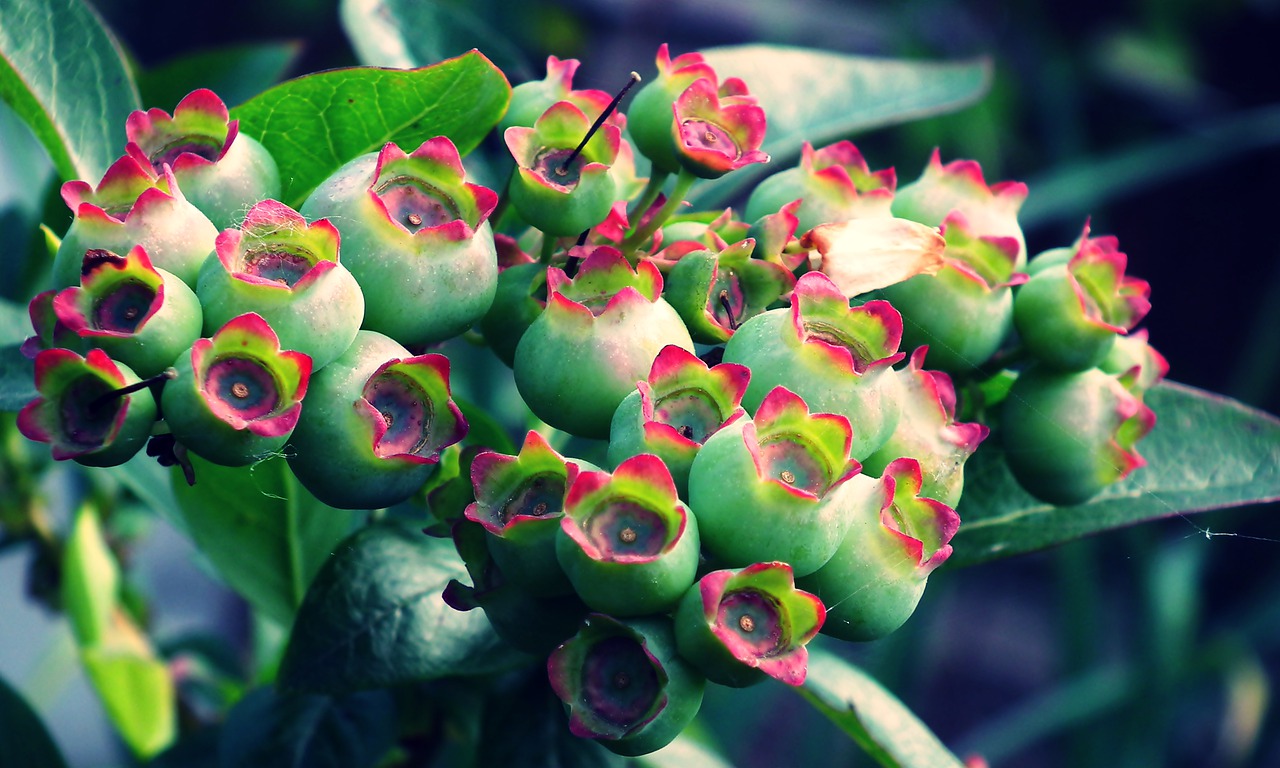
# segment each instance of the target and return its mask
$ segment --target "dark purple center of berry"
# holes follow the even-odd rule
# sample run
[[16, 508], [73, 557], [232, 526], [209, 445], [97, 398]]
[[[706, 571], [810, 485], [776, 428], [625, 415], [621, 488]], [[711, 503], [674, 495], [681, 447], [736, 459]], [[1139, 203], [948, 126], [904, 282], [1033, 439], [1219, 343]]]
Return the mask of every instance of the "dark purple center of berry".
[[213, 137], [194, 135], [185, 135], [149, 154], [149, 158], [154, 169], [158, 173], [163, 172], [163, 165], [168, 163], [171, 167], [180, 155], [188, 153], [193, 154], [211, 162], [216, 162], [222, 151], [224, 141]]
[[860, 373], [865, 371], [869, 363], [876, 359], [866, 343], [853, 337], [842, 329], [828, 322], [817, 320], [804, 320], [802, 324], [806, 341], [815, 340], [821, 341], [831, 345], [846, 348], [851, 354], [855, 372]]
[[544, 473], [527, 479], [524, 483], [500, 509], [501, 521], [505, 524], [517, 516], [545, 517], [559, 514], [562, 510], [565, 488], [565, 478], [551, 473]]
[[85, 374], [79, 377], [64, 390], [59, 400], [60, 429], [62, 438], [76, 447], [91, 450], [101, 447], [107, 441], [120, 409], [124, 407], [127, 398], [110, 398], [104, 402], [103, 398], [115, 390], [110, 384], [97, 376]]
[[277, 282], [289, 287], [293, 286], [315, 265], [315, 258], [310, 254], [286, 250], [278, 247], [247, 251], [244, 257], [243, 269], [245, 273]]
[[239, 357], [224, 357], [213, 362], [205, 376], [205, 395], [216, 413], [232, 413], [244, 420], [258, 419], [273, 414], [280, 400], [278, 383], [272, 372], [256, 359]]
[[760, 451], [763, 456], [767, 476], [784, 484], [820, 497], [825, 493], [829, 484], [829, 472], [813, 448], [799, 435], [780, 435], [760, 444]]
[[745, 318], [746, 301], [739, 277], [733, 271], [725, 269], [719, 272], [711, 288], [709, 306], [716, 323], [725, 328], [735, 331]]
[[744, 589], [723, 595], [718, 608], [716, 621], [718, 625], [729, 630], [734, 637], [736, 649], [744, 650], [753, 658], [767, 658], [785, 650], [784, 631], [777, 602], [771, 597], [755, 589]]
[[654, 420], [672, 426], [683, 436], [697, 443], [701, 444], [723, 424], [723, 418], [716, 403], [704, 389], [687, 388], [673, 392], [658, 399], [654, 407]]
[[660, 515], [639, 502], [624, 498], [616, 498], [606, 502], [590, 516], [585, 525], [585, 533], [599, 551], [613, 557], [651, 558], [659, 555], [667, 541], [667, 529], [664, 520]]
[[156, 290], [138, 280], [128, 280], [117, 285], [106, 295], [100, 298], [93, 304], [91, 325], [99, 330], [131, 335], [136, 332], [149, 311], [156, 297]]
[[386, 371], [372, 378], [367, 382], [363, 392], [364, 399], [380, 414], [387, 427], [386, 432], [374, 446], [374, 453], [380, 457], [411, 454], [422, 455], [428, 453], [434, 414], [431, 400], [419, 384], [411, 378], [395, 371]]
[[[554, 149], [545, 151], [538, 155], [531, 169], [536, 174], [554, 188], [566, 192], [570, 191], [577, 186], [582, 169], [587, 161], [582, 156], [569, 149]], [[566, 161], [573, 157], [566, 165]]]
[[385, 206], [389, 217], [414, 234], [422, 228], [438, 226], [460, 218], [457, 208], [452, 199], [440, 190], [413, 177], [399, 176], [382, 183], [375, 191]]
[[681, 126], [681, 135], [686, 146], [690, 148], [711, 151], [736, 159], [741, 156], [741, 150], [732, 135], [719, 126], [704, 120], [694, 119], [684, 120]]
[[626, 732], [645, 721], [661, 691], [660, 678], [651, 659], [638, 642], [627, 636], [605, 637], [593, 644], [583, 660], [581, 676], [581, 698], [590, 711], [598, 718]]

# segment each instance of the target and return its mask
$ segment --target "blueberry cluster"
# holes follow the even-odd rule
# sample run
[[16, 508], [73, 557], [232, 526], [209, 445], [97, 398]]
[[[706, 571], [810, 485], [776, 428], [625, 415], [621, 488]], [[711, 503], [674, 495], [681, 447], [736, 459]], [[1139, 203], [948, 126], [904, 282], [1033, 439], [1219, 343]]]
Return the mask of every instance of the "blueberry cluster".
[[283, 454], [302, 485], [325, 504], [350, 510], [389, 507], [418, 494], [434, 473], [442, 450], [464, 439], [469, 427], [450, 392], [450, 359], [428, 348], [473, 329], [511, 370], [521, 398], [539, 420], [571, 436], [608, 441], [596, 464], [562, 455], [533, 430], [516, 456], [484, 451], [470, 463], [472, 501], [453, 531], [473, 584], [452, 584], [445, 597], [458, 609], [483, 609], [497, 632], [517, 648], [546, 657], [550, 683], [567, 707], [572, 731], [626, 755], [649, 752], [672, 740], [697, 713], [706, 681], [741, 687], [771, 677], [796, 686], [805, 680], [806, 644], [819, 632], [858, 642], [889, 634], [911, 616], [930, 574], [950, 556], [967, 459], [995, 426], [1015, 477], [1032, 493], [1056, 505], [1083, 501], [1142, 464], [1133, 446], [1155, 423], [1141, 397], [1167, 367], [1134, 328], [1149, 308], [1147, 283], [1128, 276], [1115, 239], [1090, 237], [1030, 259], [1016, 216], [1027, 189], [1016, 182], [987, 185], [976, 162], [931, 159], [919, 179], [900, 188], [893, 170], [872, 171], [852, 142], [803, 148], [800, 164], [765, 179], [746, 200], [745, 211], [691, 211], [683, 202], [697, 183], [764, 161], [765, 112], [742, 80], [722, 77], [697, 53], [673, 58], [661, 47], [655, 77], [636, 92], [625, 117], [608, 94], [571, 88], [577, 62], [549, 58], [547, 79], [515, 87], [502, 131], [515, 166], [504, 197], [470, 181], [455, 145], [437, 136], [408, 153], [392, 142], [339, 168], [296, 210], [278, 201], [282, 171], [207, 90], [188, 95], [171, 115], [156, 109], [130, 117], [126, 152], [96, 186], [70, 181], [62, 192], [75, 217], [53, 260], [53, 288], [31, 301], [37, 398], [18, 417], [24, 435], [50, 444], [54, 457], [100, 466], [122, 463], [147, 446], [164, 461], [185, 463], [187, 454], [238, 467]]

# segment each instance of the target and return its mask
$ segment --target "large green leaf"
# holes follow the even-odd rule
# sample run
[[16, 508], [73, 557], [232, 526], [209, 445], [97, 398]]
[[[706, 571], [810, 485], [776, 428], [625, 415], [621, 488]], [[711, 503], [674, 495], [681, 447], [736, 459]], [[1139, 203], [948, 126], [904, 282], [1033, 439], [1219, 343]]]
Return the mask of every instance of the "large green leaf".
[[139, 108], [139, 97], [118, 46], [94, 12], [81, 0], [3, 0], [0, 4], [0, 95], [30, 126], [48, 152], [63, 180], [82, 178], [95, 184], [112, 162], [123, 153], [125, 141], [124, 122], [131, 111]]
[[511, 90], [502, 72], [480, 53], [475, 51], [426, 68], [408, 70], [353, 68], [326, 71], [293, 79], [264, 92], [231, 112], [240, 122], [240, 130], [262, 142], [280, 165], [284, 201], [297, 208], [312, 189], [346, 162], [394, 142], [409, 152], [427, 139], [440, 135], [449, 137], [463, 155], [473, 149], [496, 124], [506, 110]]
[[442, 592], [451, 579], [467, 580], [466, 570], [449, 540], [429, 537], [416, 531], [385, 523], [363, 529], [341, 544], [317, 576], [297, 616], [277, 679], [285, 689], [330, 693], [434, 679], [448, 675], [489, 672], [518, 655], [498, 640], [482, 611], [457, 612], [443, 601]]
[[231, 710], [222, 729], [218, 749], [219, 764], [227, 768], [250, 766], [257, 768], [366, 768], [377, 764], [394, 744], [396, 733], [396, 713], [390, 694], [384, 690], [355, 693], [339, 698], [317, 695], [278, 692], [269, 687], [250, 692]]
[[0, 346], [0, 411], [16, 412], [37, 396], [34, 381], [34, 372], [33, 363], [23, 355], [18, 344]]
[[920, 62], [874, 58], [792, 47], [753, 44], [709, 49], [702, 51], [722, 79], [734, 75], [743, 79], [766, 112], [768, 129], [762, 149], [771, 155], [771, 163], [747, 167], [697, 187], [693, 196], [703, 206], [723, 201], [765, 175], [792, 165], [806, 139], [816, 147], [868, 130], [959, 109], [978, 100], [989, 89], [992, 67], [987, 59], [952, 62]]
[[0, 677], [0, 765], [10, 768], [66, 768], [67, 764], [39, 716], [21, 695], [11, 687], [4, 679]]
[[246, 468], [221, 467], [193, 456], [196, 484], [189, 487], [176, 467], [172, 474], [173, 490], [188, 533], [197, 547], [231, 587], [266, 615], [286, 626], [291, 622], [312, 578], [337, 544], [351, 530], [357, 519], [351, 512], [333, 509], [317, 501], [298, 483], [283, 458], [277, 457]]
[[963, 768], [963, 763], [944, 746], [937, 738], [903, 703], [864, 672], [827, 651], [810, 646], [807, 679], [798, 692], [851, 737], [876, 761], [887, 768]]
[[1158, 414], [1155, 430], [1136, 446], [1148, 464], [1084, 504], [1060, 507], [1039, 502], [1020, 488], [1009, 471], [995, 439], [984, 445], [966, 465], [966, 486], [958, 510], [962, 523], [953, 543], [952, 564], [968, 564], [1032, 551], [1098, 532], [1153, 519], [1280, 499], [1280, 420], [1230, 399], [1167, 381], [1145, 395], [1147, 404]]

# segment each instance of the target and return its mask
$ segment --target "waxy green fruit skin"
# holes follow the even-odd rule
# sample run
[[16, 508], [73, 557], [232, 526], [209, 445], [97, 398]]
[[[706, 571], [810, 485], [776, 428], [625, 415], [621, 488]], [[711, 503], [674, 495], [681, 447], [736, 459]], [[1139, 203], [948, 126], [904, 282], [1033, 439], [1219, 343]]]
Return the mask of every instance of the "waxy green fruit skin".
[[1013, 321], [1024, 344], [1038, 362], [1062, 371], [1083, 371], [1100, 364], [1107, 357], [1118, 335], [1114, 329], [1086, 320], [1066, 264], [1040, 268], [1016, 293], [1013, 308]]
[[377, 152], [351, 160], [313, 191], [299, 211], [307, 219], [329, 218], [341, 233], [341, 260], [361, 287], [365, 300], [364, 329], [380, 332], [409, 347], [439, 342], [462, 333], [483, 316], [493, 302], [497, 286], [497, 254], [489, 222], [479, 223], [470, 239], [451, 241], [438, 237], [422, 240], [393, 222], [374, 203], [369, 192], [378, 160]]
[[337, 264], [319, 279], [298, 293], [245, 284], [227, 271], [216, 256], [210, 256], [202, 267], [197, 284], [197, 294], [204, 309], [204, 332], [210, 335], [232, 318], [246, 312], [255, 312], [265, 318], [278, 335], [282, 348], [298, 350], [312, 357], [315, 371], [330, 363], [349, 347], [355, 337], [364, 314], [364, 297], [358, 284], [342, 264]]
[[85, 339], [89, 345], [100, 347], [114, 359], [127, 365], [143, 378], [154, 376], [169, 367], [180, 352], [190, 347], [193, 341], [201, 336], [202, 311], [196, 295], [185, 283], [166, 270], [156, 269], [164, 281], [164, 300], [159, 310], [133, 334], [126, 336], [95, 336]]
[[789, 563], [796, 574], [807, 574], [822, 566], [837, 548], [847, 528], [842, 486], [833, 487], [822, 499], [798, 497], [774, 481], [760, 478], [751, 454], [744, 442], [743, 430], [749, 421], [741, 420], [723, 428], [707, 439], [692, 464], [689, 479], [689, 503], [699, 520], [700, 532], [705, 548], [716, 564], [722, 567], [740, 567], [759, 562], [778, 561]]
[[287, 443], [288, 434], [272, 437], [260, 436], [246, 429], [235, 429], [215, 415], [196, 386], [192, 355], [189, 351], [181, 354], [173, 365], [178, 375], [162, 389], [160, 403], [164, 418], [175, 438], [188, 449], [211, 462], [225, 466], [246, 466], [279, 453]]
[[1131, 419], [1150, 418], [1147, 429], [1154, 424], [1154, 415], [1113, 377], [1095, 368], [1077, 373], [1062, 373], [1037, 366], [1022, 372], [1006, 398], [1001, 419], [1001, 436], [1010, 470], [1023, 488], [1041, 500], [1058, 505], [1080, 504], [1143, 463], [1130, 445], [1146, 432], [1132, 436], [1126, 449], [1115, 443], [1125, 417], [1120, 412], [1123, 407], [1133, 409]]
[[380, 333], [362, 330], [344, 353], [311, 377], [306, 401], [290, 442], [288, 464], [304, 487], [325, 504], [342, 509], [374, 509], [392, 505], [408, 498], [422, 486], [434, 471], [434, 465], [381, 458], [374, 453], [370, 429], [354, 407], [363, 397], [363, 389], [368, 379], [388, 360], [412, 357], [403, 345]]
[[[553, 690], [564, 703], [571, 717], [571, 727], [576, 735], [594, 739], [608, 750], [623, 756], [639, 756], [658, 750], [673, 741], [694, 719], [701, 707], [706, 679], [678, 654], [673, 626], [669, 617], [661, 616], [621, 620], [600, 614], [589, 614], [577, 634], [555, 649], [549, 657], [547, 667]], [[589, 709], [588, 686], [596, 687], [595, 695], [608, 696], [604, 686], [583, 678], [582, 665], [597, 644], [623, 638], [628, 650], [640, 650], [648, 657], [647, 662], [662, 673], [655, 675], [662, 682], [656, 693], [666, 700], [648, 722], [629, 724], [604, 721]], [[620, 737], [612, 738], [589, 730], [594, 726], [627, 731]]]
[[607, 311], [585, 326], [557, 322], [550, 308], [535, 320], [517, 345], [514, 370], [517, 389], [536, 415], [556, 428], [584, 437], [607, 439], [614, 412], [625, 397], [647, 376], [653, 361], [664, 346], [674, 344], [693, 352], [693, 342], [678, 314], [661, 297], [654, 302], [632, 303], [626, 312]]
[[896, 371], [887, 366], [872, 370], [861, 377], [836, 369], [827, 356], [816, 352], [810, 342], [797, 342], [792, 326], [791, 309], [774, 309], [751, 318], [741, 326], [725, 345], [724, 361], [742, 364], [751, 369], [752, 377], [742, 404], [751, 413], [757, 409], [767, 393], [777, 386], [784, 386], [802, 397], [812, 413], [835, 413], [847, 417], [854, 428], [851, 456], [859, 461], [878, 449], [892, 434], [901, 415], [900, 388]]
[[619, 617], [641, 616], [671, 610], [694, 581], [699, 561], [699, 537], [696, 519], [686, 509], [687, 523], [682, 536], [672, 549], [651, 562], [639, 563], [606, 562], [592, 559], [567, 534], [556, 538], [557, 559], [579, 597], [593, 610]]
[[748, 687], [764, 681], [767, 675], [759, 669], [748, 666], [734, 657], [722, 641], [718, 639], [705, 619], [702, 592], [696, 583], [684, 595], [673, 614], [678, 649], [682, 655], [712, 682], [729, 687], [739, 688]]

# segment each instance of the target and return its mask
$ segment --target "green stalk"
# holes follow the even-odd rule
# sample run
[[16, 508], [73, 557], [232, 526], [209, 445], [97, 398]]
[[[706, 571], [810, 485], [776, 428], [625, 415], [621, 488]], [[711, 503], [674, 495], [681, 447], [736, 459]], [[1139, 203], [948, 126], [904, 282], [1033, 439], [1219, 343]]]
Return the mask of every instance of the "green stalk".
[[637, 248], [651, 237], [679, 208], [693, 185], [699, 178], [686, 169], [681, 169], [678, 175], [672, 192], [657, 213], [647, 222], [642, 226], [632, 231], [623, 242], [621, 250], [630, 258]]

